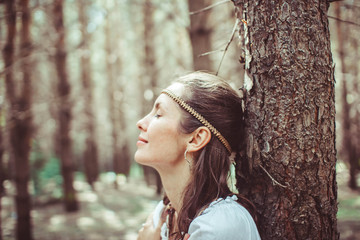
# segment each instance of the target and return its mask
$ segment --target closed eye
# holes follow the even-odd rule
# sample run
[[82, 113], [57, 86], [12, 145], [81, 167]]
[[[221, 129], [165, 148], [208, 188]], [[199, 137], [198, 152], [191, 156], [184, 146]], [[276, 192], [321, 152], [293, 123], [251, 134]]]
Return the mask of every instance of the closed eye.
[[162, 108], [162, 104], [161, 102], [157, 102], [155, 105], [153, 110], [155, 114], [154, 115], [155, 118], [158, 118], [162, 116], [162, 112], [163, 112]]

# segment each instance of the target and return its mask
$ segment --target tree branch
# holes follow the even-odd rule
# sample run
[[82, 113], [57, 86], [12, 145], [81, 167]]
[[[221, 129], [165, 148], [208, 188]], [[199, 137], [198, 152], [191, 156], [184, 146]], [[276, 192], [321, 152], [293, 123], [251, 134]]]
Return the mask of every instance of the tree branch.
[[188, 13], [191, 15], [197, 14], [211, 9], [217, 6], [225, 3], [230, 2], [230, 0], [225, 0], [218, 2], [202, 9], [192, 12]]
[[269, 176], [272, 181], [273, 185], [278, 185], [284, 188], [286, 188], [288, 187], [280, 183], [272, 177], [268, 171], [260, 164], [260, 166], [259, 164], [260, 168], [262, 168], [265, 173]]
[[332, 19], [345, 23], [357, 26], [360, 26], [360, 24], [353, 22], [345, 20], [340, 19], [336, 17], [330, 16], [327, 17], [331, 19]]
[[222, 64], [224, 58], [229, 46], [231, 43], [234, 37], [236, 30], [237, 27], [239, 23], [239, 19], [236, 19], [231, 35], [231, 36], [224, 50], [224, 52], [220, 62], [217, 70], [216, 75], [218, 75], [220, 68]]
[[205, 56], [219, 52], [223, 52], [225, 50], [221, 49], [216, 50], [203, 53], [197, 56], [200, 57]]

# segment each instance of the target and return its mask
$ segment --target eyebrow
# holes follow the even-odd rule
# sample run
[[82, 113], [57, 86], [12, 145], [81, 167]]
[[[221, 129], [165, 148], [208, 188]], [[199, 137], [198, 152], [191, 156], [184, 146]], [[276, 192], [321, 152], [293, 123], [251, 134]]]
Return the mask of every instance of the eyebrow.
[[156, 102], [155, 105], [155, 107], [154, 107], [156, 110], [160, 108], [164, 109], [164, 106], [162, 102]]
[[154, 110], [156, 110], [161, 109], [161, 110], [166, 112], [168, 109], [168, 108], [164, 102], [160, 101], [156, 102], [155, 103]]

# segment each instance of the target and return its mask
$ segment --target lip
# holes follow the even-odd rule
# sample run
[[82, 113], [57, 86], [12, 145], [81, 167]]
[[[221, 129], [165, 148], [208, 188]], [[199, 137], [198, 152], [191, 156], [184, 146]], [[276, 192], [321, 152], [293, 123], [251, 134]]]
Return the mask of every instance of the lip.
[[137, 143], [137, 145], [141, 144], [145, 144], [149, 142], [148, 141], [140, 136], [139, 137]]

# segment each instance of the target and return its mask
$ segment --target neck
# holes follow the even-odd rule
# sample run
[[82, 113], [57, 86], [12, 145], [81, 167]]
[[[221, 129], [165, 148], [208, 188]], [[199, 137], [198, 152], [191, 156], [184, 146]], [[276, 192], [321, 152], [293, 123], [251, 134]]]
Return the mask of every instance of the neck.
[[172, 205], [178, 213], [182, 206], [183, 197], [183, 193], [189, 181], [190, 177], [190, 169], [188, 164], [186, 161], [182, 161], [175, 166], [172, 166], [168, 168], [161, 169], [157, 169], [160, 175], [163, 185], [165, 191]]

